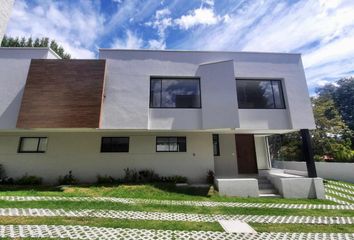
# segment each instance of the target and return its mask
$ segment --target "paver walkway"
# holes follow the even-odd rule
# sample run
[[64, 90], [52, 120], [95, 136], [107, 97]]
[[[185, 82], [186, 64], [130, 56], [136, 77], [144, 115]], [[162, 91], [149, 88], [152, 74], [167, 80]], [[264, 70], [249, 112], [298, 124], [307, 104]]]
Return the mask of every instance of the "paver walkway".
[[52, 217], [56, 216], [67, 217], [87, 217], [106, 218], [119, 219], [142, 220], [182, 221], [193, 222], [216, 222], [219, 220], [239, 220], [247, 222], [260, 223], [292, 224], [354, 224], [354, 217], [343, 217], [313, 216], [285, 216], [263, 215], [238, 215], [200, 214], [178, 213], [156, 212], [127, 211], [105, 210], [89, 210], [91, 209], [77, 210], [51, 209], [37, 208], [0, 208], [0, 216], [19, 216], [42, 217]]
[[83, 226], [75, 226], [37, 225], [9, 225], [1, 226], [0, 224], [0, 237], [21, 238], [25, 237], [40, 238], [63, 238], [89, 240], [93, 239], [108, 240], [193, 240], [286, 240], [284, 239], [294, 240], [354, 240], [354, 234], [338, 233], [264, 233], [250, 234], [218, 232], [194, 231], [180, 231], [158, 230], [132, 229], [95, 227]]
[[[0, 200], [7, 201], [67, 201], [78, 202], [82, 201], [89, 202], [111, 202], [127, 204], [143, 204], [166, 205], [189, 206], [212, 207], [225, 207], [248, 208], [267, 208], [290, 209], [316, 209], [339, 210], [354, 210], [354, 203], [353, 205], [343, 201], [338, 200], [341, 204], [343, 205], [316, 204], [296, 204], [274, 203], [252, 203], [230, 202], [195, 201], [171, 200], [138, 199], [128, 198], [102, 197], [66, 197], [44, 196], [0, 196]], [[327, 195], [329, 201], [337, 201], [337, 199]]]

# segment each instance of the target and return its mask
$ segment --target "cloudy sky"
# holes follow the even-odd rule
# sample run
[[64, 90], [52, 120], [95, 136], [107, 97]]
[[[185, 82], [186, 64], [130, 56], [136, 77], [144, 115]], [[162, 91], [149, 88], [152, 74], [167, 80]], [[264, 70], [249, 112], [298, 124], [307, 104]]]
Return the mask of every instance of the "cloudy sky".
[[7, 35], [15, 36], [49, 37], [56, 40], [75, 58], [96, 58], [99, 48], [132, 48], [206, 50], [254, 51], [279, 52], [297, 52], [302, 53], [308, 83], [311, 94], [316, 87], [336, 80], [341, 77], [354, 75], [354, 0], [251, 0], [106, 0], [95, 1], [83, 0], [64, 0], [60, 1], [48, 0], [16, 0], [13, 12], [8, 26]]

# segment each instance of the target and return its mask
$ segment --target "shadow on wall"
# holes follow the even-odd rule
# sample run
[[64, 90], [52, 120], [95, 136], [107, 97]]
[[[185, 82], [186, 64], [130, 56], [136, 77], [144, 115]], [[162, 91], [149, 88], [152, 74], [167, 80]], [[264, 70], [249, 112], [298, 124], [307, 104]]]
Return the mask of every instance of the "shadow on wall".
[[16, 128], [17, 120], [21, 104], [21, 102], [24, 90], [24, 86], [17, 94], [10, 104], [7, 107], [0, 116], [0, 120], [1, 126], [0, 124], [0, 129], [9, 129]]

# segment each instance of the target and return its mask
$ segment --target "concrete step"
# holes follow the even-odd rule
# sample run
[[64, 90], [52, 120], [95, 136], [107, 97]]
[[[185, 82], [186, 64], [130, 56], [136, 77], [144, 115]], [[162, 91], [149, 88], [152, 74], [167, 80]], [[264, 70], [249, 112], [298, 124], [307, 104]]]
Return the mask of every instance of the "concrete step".
[[278, 194], [273, 194], [275, 193], [271, 194], [260, 194], [259, 197], [266, 198], [280, 198], [282, 197]]
[[269, 189], [259, 189], [259, 193], [262, 194], [277, 194], [278, 193], [276, 189], [272, 188], [267, 188]]
[[258, 185], [260, 190], [261, 189], [269, 189], [274, 188], [272, 184], [270, 183], [260, 183]]
[[270, 181], [268, 179], [264, 178], [258, 178], [258, 182], [259, 184], [266, 183], [270, 183]]

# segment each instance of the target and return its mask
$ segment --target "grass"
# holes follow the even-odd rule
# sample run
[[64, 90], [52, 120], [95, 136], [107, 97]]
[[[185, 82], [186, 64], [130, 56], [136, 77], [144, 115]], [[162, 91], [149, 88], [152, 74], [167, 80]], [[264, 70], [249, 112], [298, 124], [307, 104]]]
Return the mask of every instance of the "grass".
[[[199, 231], [223, 231], [222, 227], [217, 223], [199, 223], [195, 222], [163, 221], [125, 220], [116, 220], [108, 219], [110, 220], [95, 218], [74, 218], [52, 217], [45, 217], [41, 218], [35, 217], [0, 217], [0, 221], [2, 225], [17, 225], [21, 224], [32, 225], [81, 225], [95, 227], [120, 228], [150, 229], [163, 230]], [[267, 224], [249, 223], [258, 232], [303, 232], [344, 233], [354, 233], [354, 225], [323, 225], [301, 224]]]
[[43, 217], [0, 217], [0, 221], [2, 225], [20, 225], [24, 224], [29, 225], [82, 225], [94, 227], [121, 228], [146, 229], [173, 230], [196, 231], [223, 231], [222, 227], [217, 223], [184, 222], [180, 221], [166, 221], [148, 220], [150, 221], [142, 220], [118, 220], [95, 218], [85, 218]]
[[[303, 199], [251, 198], [223, 197], [211, 188], [176, 187], [171, 184], [120, 184], [122, 185], [100, 186], [74, 186], [61, 188], [57, 187], [47, 186], [25, 187], [27, 186], [0, 186], [0, 196], [48, 196], [85, 197], [109, 197], [132, 198], [164, 200], [183, 200], [206, 201], [256, 203], [277, 203], [300, 204], [337, 204], [327, 200]], [[354, 217], [354, 211], [342, 210], [300, 209], [243, 208], [229, 207], [207, 207], [148, 204], [128, 204], [108, 202], [81, 202], [59, 201], [26, 201], [20, 202], [0, 201], [0, 208], [41, 208], [75, 210], [86, 209], [99, 209], [133, 211], [184, 213], [215, 214], [269, 215], [286, 216], [292, 215], [301, 216], [333, 216]], [[84, 217], [0, 217], [0, 221], [1, 225], [21, 225], [25, 224], [34, 225], [81, 225], [97, 227], [128, 228], [194, 231], [223, 231], [221, 227], [217, 222], [210, 223], [171, 221], [138, 220], [112, 219]], [[260, 232], [339, 232], [354, 233], [354, 225], [326, 225], [304, 224], [265, 224], [251, 223], [250, 225]], [[333, 195], [336, 198], [341, 199], [339, 196]]]
[[227, 197], [219, 196], [217, 192], [212, 189], [207, 188], [177, 187], [172, 184], [143, 184], [139, 185], [121, 184], [122, 185], [102, 186], [76, 186], [63, 188], [43, 186], [34, 187], [18, 186], [0, 186], [0, 196], [71, 196], [80, 197], [78, 196], [91, 197], [97, 197], [101, 196], [106, 197], [136, 198], [165, 200], [184, 200], [207, 201], [238, 202], [270, 203], [283, 203], [306, 204], [336, 204], [328, 200], [306, 199], [281, 199], [249, 198]]
[[316, 233], [354, 233], [354, 225], [326, 225], [296, 224], [266, 224], [250, 223], [250, 224], [256, 231], [261, 232], [302, 232], [311, 233], [309, 232]]
[[38, 201], [18, 202], [0, 201], [0, 208], [34, 208], [65, 209], [69, 210], [92, 209], [99, 209], [129, 211], [143, 211], [154, 212], [187, 213], [210, 214], [218, 214], [235, 215], [239, 214], [244, 215], [274, 215], [287, 216], [291, 215], [318, 216], [341, 216], [354, 217], [354, 211], [340, 210], [304, 209], [279, 209], [257, 208], [212, 207], [183, 206], [147, 204], [128, 204], [104, 202], [77, 202], [55, 201]]

